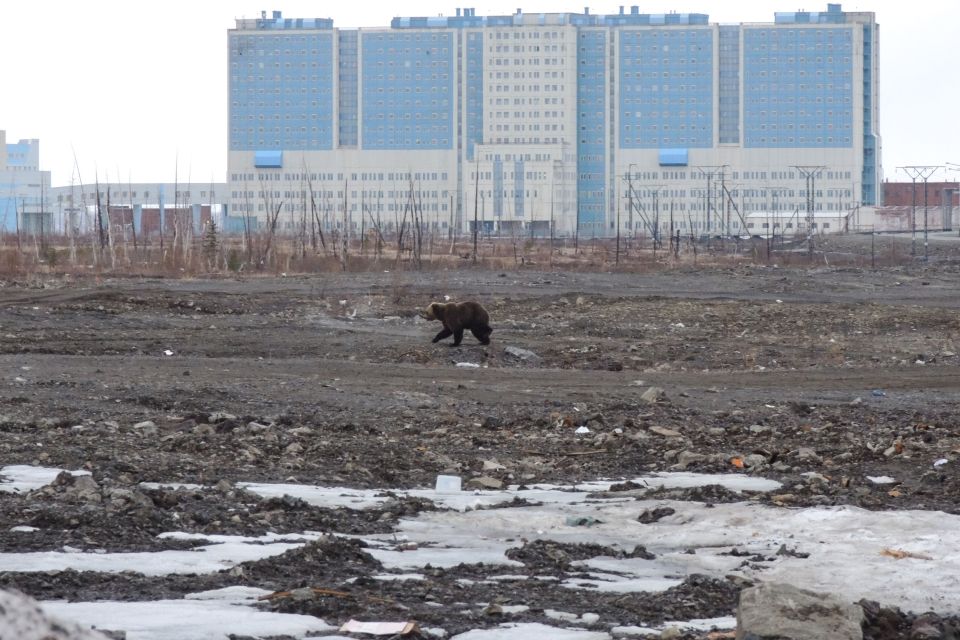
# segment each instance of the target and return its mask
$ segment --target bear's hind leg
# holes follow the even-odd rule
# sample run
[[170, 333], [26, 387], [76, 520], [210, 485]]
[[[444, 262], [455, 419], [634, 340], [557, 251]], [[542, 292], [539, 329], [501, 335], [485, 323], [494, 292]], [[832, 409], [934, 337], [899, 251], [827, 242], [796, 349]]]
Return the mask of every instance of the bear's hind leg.
[[481, 327], [477, 328], [471, 329], [471, 331], [476, 338], [480, 343], [488, 346], [490, 342], [489, 337], [493, 330], [488, 327]]

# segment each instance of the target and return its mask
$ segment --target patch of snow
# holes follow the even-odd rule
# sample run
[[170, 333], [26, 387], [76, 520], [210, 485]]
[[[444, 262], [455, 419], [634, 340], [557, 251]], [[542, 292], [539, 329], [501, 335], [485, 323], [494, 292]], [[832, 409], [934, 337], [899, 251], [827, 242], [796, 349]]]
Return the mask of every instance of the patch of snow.
[[40, 603], [44, 611], [53, 616], [73, 621], [83, 626], [126, 631], [126, 640], [227, 640], [231, 634], [246, 636], [301, 636], [311, 633], [335, 632], [337, 628], [314, 616], [267, 612], [230, 601], [186, 599], [142, 602], [116, 602], [108, 601], [86, 602], [46, 601]]
[[[51, 551], [16, 553], [0, 553], [0, 571], [34, 572], [74, 570], [113, 573], [128, 571], [150, 576], [213, 573], [246, 562], [282, 554], [288, 550], [302, 546], [303, 542], [275, 542], [276, 536], [249, 537], [235, 536], [199, 536], [218, 543], [185, 550], [168, 550], [156, 552], [99, 553]], [[198, 536], [183, 534], [166, 534], [167, 538], [196, 539]], [[301, 535], [302, 540], [310, 539]]]
[[450, 640], [529, 640], [533, 638], [548, 638], [552, 640], [611, 640], [611, 636], [605, 632], [598, 632], [575, 629], [565, 629], [538, 623], [508, 623], [492, 629], [474, 630], [454, 636]]
[[737, 625], [736, 617], [730, 616], [707, 619], [695, 619], [687, 621], [677, 621], [667, 622], [662, 625], [662, 628], [672, 627], [676, 627], [682, 630], [705, 631], [709, 631], [714, 629], [721, 630], [728, 630], [735, 629]]
[[[64, 469], [41, 467], [27, 465], [11, 465], [0, 468], [0, 492], [26, 492], [41, 488], [51, 483]], [[73, 476], [90, 475], [89, 471], [82, 470], [70, 471]]]

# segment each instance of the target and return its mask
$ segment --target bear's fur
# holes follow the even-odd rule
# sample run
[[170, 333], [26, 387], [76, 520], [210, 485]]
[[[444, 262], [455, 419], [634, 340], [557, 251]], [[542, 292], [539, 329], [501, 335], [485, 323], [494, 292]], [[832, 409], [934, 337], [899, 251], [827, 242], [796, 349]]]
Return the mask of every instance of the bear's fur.
[[428, 305], [422, 316], [428, 320], [440, 320], [443, 324], [443, 328], [431, 341], [435, 343], [449, 336], [454, 335], [453, 347], [460, 345], [465, 330], [470, 330], [480, 343], [486, 345], [490, 344], [490, 335], [493, 331], [489, 324], [489, 315], [483, 306], [474, 301], [441, 303], [435, 302]]

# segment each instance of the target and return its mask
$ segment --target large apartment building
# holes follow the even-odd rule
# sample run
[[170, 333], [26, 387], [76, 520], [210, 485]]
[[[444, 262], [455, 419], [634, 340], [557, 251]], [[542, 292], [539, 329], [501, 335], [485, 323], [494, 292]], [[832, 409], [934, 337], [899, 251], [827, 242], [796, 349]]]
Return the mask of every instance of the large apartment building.
[[556, 234], [611, 235], [617, 230], [659, 234], [673, 228], [691, 234], [742, 233], [745, 216], [763, 211], [795, 217], [802, 228], [804, 214], [878, 204], [881, 171], [877, 90], [878, 28], [873, 13], [850, 13], [831, 3], [824, 12], [777, 13], [771, 23], [712, 24], [704, 13], [642, 14], [635, 6], [611, 15], [548, 13], [479, 16], [469, 7], [449, 17], [396, 18], [385, 28], [337, 29], [329, 19], [288, 19], [279, 14], [239, 20], [229, 32], [229, 126], [228, 197], [232, 216], [277, 217], [279, 229], [294, 228], [302, 216], [335, 227], [398, 223], [415, 207], [434, 226], [468, 231], [473, 224], [502, 233]]

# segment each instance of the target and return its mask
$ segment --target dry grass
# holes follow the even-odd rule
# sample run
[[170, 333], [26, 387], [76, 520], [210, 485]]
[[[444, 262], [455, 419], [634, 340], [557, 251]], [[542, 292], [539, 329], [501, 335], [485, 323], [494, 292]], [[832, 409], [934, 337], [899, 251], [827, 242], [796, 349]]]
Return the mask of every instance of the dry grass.
[[199, 235], [186, 242], [167, 242], [163, 245], [155, 238], [134, 244], [128, 240], [101, 248], [96, 237], [44, 237], [42, 244], [37, 238], [0, 237], [0, 275], [11, 277], [39, 275], [134, 275], [152, 277], [212, 277], [234, 275], [317, 273], [346, 270], [351, 272], [420, 270], [435, 271], [476, 267], [495, 271], [520, 269], [644, 273], [675, 269], [727, 268], [742, 265], [774, 265], [799, 268], [815, 266], [878, 268], [908, 264], [915, 260], [901, 239], [872, 245], [861, 236], [842, 236], [851, 239], [838, 251], [836, 238], [818, 246], [811, 259], [804, 242], [769, 242], [763, 239], [739, 240], [712, 239], [709, 244], [682, 237], [679, 248], [672, 249], [668, 243], [655, 250], [646, 238], [621, 238], [619, 249], [614, 238], [571, 239], [541, 239], [501, 237], [479, 237], [474, 258], [472, 237], [462, 237], [453, 243], [447, 236], [426, 239], [420, 261], [416, 261], [410, 248], [397, 251], [396, 239], [387, 237], [382, 251], [376, 255], [374, 242], [349, 241], [344, 260], [342, 240], [328, 238], [324, 248], [285, 235], [266, 238], [264, 234], [251, 236], [221, 236], [213, 243]]

